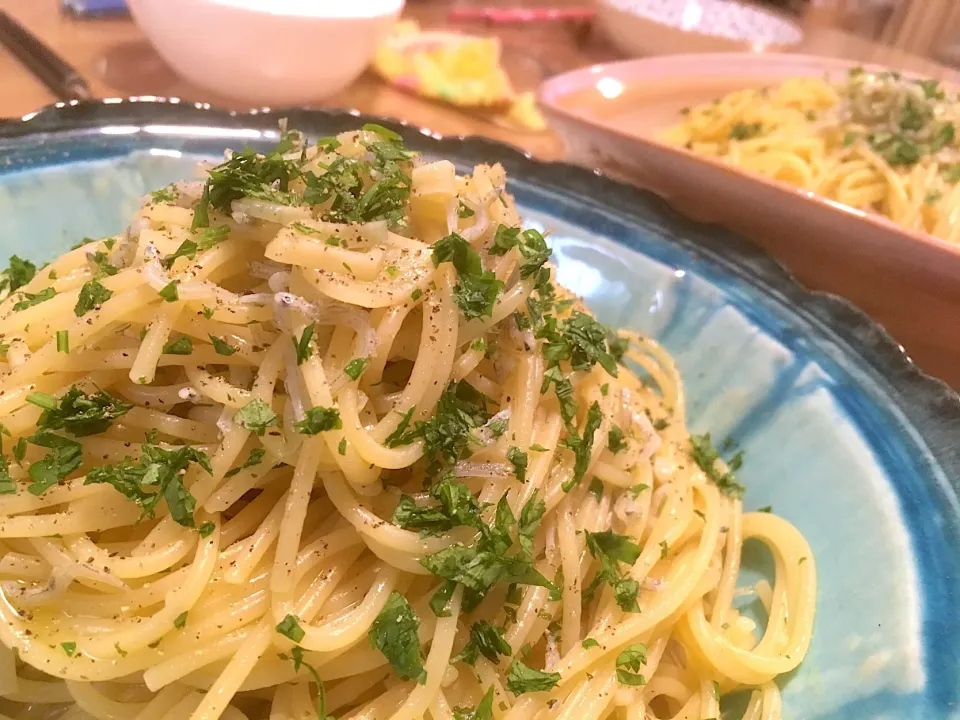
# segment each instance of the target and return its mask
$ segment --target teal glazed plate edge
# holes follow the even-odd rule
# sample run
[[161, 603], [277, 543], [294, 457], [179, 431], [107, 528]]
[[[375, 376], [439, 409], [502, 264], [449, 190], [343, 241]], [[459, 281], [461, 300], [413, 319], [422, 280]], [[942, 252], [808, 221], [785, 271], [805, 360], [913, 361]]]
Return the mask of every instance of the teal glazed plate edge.
[[[227, 112], [201, 104], [146, 98], [54, 105], [24, 118], [0, 121], [0, 251], [46, 260], [84, 236], [119, 232], [144, 192], [191, 173], [196, 160], [248, 144], [263, 150], [276, 142], [279, 118], [315, 138], [376, 121], [401, 133], [408, 145], [428, 156], [451, 158], [460, 168], [499, 161], [528, 224], [550, 230], [559, 280], [579, 294], [605, 323], [637, 329], [658, 339], [674, 356], [684, 377], [691, 430], [735, 439], [747, 453], [741, 476], [747, 486], [746, 509], [769, 505], [805, 533], [818, 560], [818, 616], [809, 656], [800, 668], [782, 679], [786, 718], [862, 720], [960, 718], [960, 397], [940, 381], [925, 376], [881, 327], [844, 299], [803, 289], [779, 264], [749, 242], [725, 230], [687, 220], [654, 195], [576, 166], [538, 161], [512, 147], [477, 137], [444, 137], [396, 121], [345, 111], [293, 109]], [[749, 547], [742, 582], [747, 585], [764, 575], [765, 555]], [[724, 718], [737, 717], [735, 700], [724, 704]]]

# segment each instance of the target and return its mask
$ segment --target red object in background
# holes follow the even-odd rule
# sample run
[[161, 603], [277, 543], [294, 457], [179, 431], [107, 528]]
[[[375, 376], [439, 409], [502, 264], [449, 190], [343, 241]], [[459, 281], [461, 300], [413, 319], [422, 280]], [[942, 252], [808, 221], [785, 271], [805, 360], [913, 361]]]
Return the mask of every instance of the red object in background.
[[591, 20], [594, 16], [594, 9], [587, 7], [560, 8], [538, 7], [481, 7], [461, 6], [452, 8], [448, 15], [448, 20], [452, 22], [473, 21], [482, 21], [493, 24], [519, 24], [545, 22], [583, 22]]

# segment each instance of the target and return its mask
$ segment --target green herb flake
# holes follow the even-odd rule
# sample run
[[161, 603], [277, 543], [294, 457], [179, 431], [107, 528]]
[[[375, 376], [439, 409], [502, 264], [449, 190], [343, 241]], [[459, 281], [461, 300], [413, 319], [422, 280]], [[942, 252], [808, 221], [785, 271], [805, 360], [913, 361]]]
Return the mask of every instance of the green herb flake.
[[179, 355], [190, 355], [193, 351], [192, 339], [186, 336], [182, 336], [174, 340], [167, 342], [162, 349], [162, 354]]
[[55, 335], [57, 352], [69, 354], [69, 331], [65, 330], [58, 330]]
[[581, 645], [583, 649], [589, 649], [595, 647], [601, 647], [599, 642], [593, 638], [587, 638], [582, 641]]
[[13, 311], [20, 311], [52, 299], [57, 294], [53, 287], [48, 287], [34, 294], [24, 292], [20, 293], [21, 300], [14, 304]]
[[90, 394], [85, 393], [76, 386], [72, 386], [58, 401], [55, 397], [40, 393], [34, 393], [27, 397], [28, 401], [44, 409], [37, 423], [37, 429], [45, 431], [63, 429], [77, 437], [99, 434], [106, 431], [114, 421], [132, 409], [132, 405], [102, 390]]
[[259, 398], [255, 398], [234, 413], [234, 420], [243, 428], [259, 436], [263, 435], [268, 427], [277, 425], [277, 415], [268, 404]]
[[213, 346], [216, 353], [223, 356], [229, 356], [237, 352], [237, 348], [232, 346], [224, 340], [208, 333], [208, 336]]
[[691, 456], [708, 478], [713, 481], [722, 492], [731, 497], [741, 497], [745, 491], [744, 486], [738, 482], [734, 474], [735, 469], [733, 465], [739, 466], [739, 460], [735, 463], [731, 460], [731, 469], [724, 473], [717, 471], [716, 463], [720, 458], [719, 454], [712, 444], [710, 434], [706, 433], [702, 435], [694, 435], [690, 436], [691, 450]]
[[152, 518], [160, 501], [165, 499], [172, 518], [180, 525], [191, 528], [195, 527], [194, 513], [196, 500], [184, 485], [183, 475], [192, 462], [198, 464], [209, 474], [212, 470], [208, 456], [190, 445], [180, 446], [170, 450], [151, 444], [145, 444], [140, 447], [140, 459], [135, 462], [128, 457], [116, 465], [95, 466], [88, 472], [83, 484], [108, 484], [124, 496], [142, 507], [142, 518]]
[[276, 631], [296, 643], [299, 643], [305, 636], [305, 631], [301, 626], [297, 618], [291, 614], [287, 614], [281, 622], [275, 626]]
[[356, 358], [348, 362], [344, 368], [344, 373], [352, 380], [357, 381], [371, 362], [370, 358]]
[[201, 538], [206, 539], [215, 531], [216, 527], [215, 523], [211, 521], [206, 521], [199, 526], [198, 531]]
[[529, 667], [519, 660], [515, 659], [511, 664], [508, 672], [506, 686], [507, 690], [516, 696], [534, 692], [547, 692], [556, 687], [561, 678], [560, 673], [540, 671]]
[[305, 327], [299, 340], [294, 336], [293, 342], [296, 354], [298, 366], [302, 364], [311, 356], [311, 343], [315, 330], [315, 323], [311, 323]]
[[593, 446], [594, 436], [602, 421], [602, 413], [598, 403], [594, 402], [588, 412], [582, 437], [573, 432], [563, 440], [562, 445], [574, 452], [575, 458], [573, 476], [562, 484], [563, 491], [568, 492], [582, 480], [588, 468]]
[[68, 657], [74, 657], [77, 651], [77, 644], [74, 642], [64, 642], [60, 644], [62, 648]]
[[627, 448], [627, 443], [622, 429], [617, 425], [613, 425], [608, 433], [608, 448], [613, 454], [617, 454]]
[[12, 292], [26, 285], [35, 277], [37, 270], [36, 266], [29, 260], [25, 260], [16, 255], [12, 255], [9, 259], [9, 264], [7, 269], [0, 273], [0, 290], [8, 289]]
[[338, 445], [338, 454], [342, 456], [346, 456], [347, 443], [346, 438], [342, 438]]
[[342, 429], [343, 425], [339, 412], [336, 408], [316, 407], [312, 407], [306, 411], [304, 420], [295, 423], [294, 427], [299, 434], [314, 435], [319, 433], [333, 430]]
[[175, 618], [174, 623], [174, 627], [177, 629], [183, 629], [185, 626], [187, 621], [188, 613], [187, 611], [184, 611]]
[[618, 681], [622, 684], [628, 686], [642, 686], [646, 684], [646, 678], [638, 672], [642, 666], [646, 665], [647, 659], [646, 648], [644, 644], [638, 643], [629, 646], [618, 654], [616, 661], [616, 673]]
[[494, 689], [489, 687], [479, 703], [475, 708], [470, 708], [457, 706], [453, 710], [454, 720], [493, 720]]
[[157, 294], [167, 302], [174, 302], [179, 300], [178, 285], [180, 281], [173, 280], [161, 289]]
[[390, 664], [395, 674], [402, 680], [415, 680], [421, 685], [426, 683], [426, 673], [418, 635], [420, 621], [413, 609], [401, 594], [395, 591], [390, 594], [386, 604], [369, 629], [368, 636], [371, 646], [381, 652]]
[[520, 482], [525, 482], [528, 463], [528, 457], [526, 452], [522, 451], [517, 447], [510, 447], [507, 452], [506, 457], [513, 467], [515, 475]]
[[503, 635], [502, 631], [492, 623], [486, 620], [480, 620], [471, 626], [469, 640], [461, 651], [450, 660], [451, 664], [462, 662], [473, 666], [481, 655], [495, 665], [499, 664], [499, 655], [512, 656], [512, 648]]
[[97, 280], [91, 280], [84, 284], [79, 294], [74, 310], [75, 316], [80, 317], [90, 311], [99, 307], [113, 296], [113, 292], [104, 286]]

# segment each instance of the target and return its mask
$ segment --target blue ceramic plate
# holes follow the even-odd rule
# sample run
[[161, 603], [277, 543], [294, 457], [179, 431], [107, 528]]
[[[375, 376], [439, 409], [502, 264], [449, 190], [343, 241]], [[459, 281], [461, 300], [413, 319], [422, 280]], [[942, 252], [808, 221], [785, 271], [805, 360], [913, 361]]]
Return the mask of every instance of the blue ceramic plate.
[[[603, 321], [654, 335], [672, 352], [685, 376], [692, 429], [735, 438], [747, 452], [742, 478], [748, 488], [747, 507], [770, 505], [806, 533], [818, 558], [820, 594], [814, 640], [805, 664], [785, 680], [786, 718], [935, 720], [960, 717], [960, 508], [957, 491], [960, 468], [960, 399], [944, 385], [921, 374], [886, 333], [844, 300], [802, 290], [778, 265], [743, 240], [717, 228], [686, 222], [653, 196], [577, 168], [536, 162], [505, 146], [478, 139], [437, 139], [415, 129], [388, 123], [425, 154], [449, 157], [465, 168], [479, 162], [502, 162], [529, 224], [550, 228], [561, 282], [581, 294]], [[0, 242], [3, 251], [48, 260], [81, 238], [119, 232], [145, 192], [194, 173], [195, 160], [249, 143], [263, 149], [275, 143], [278, 117], [316, 137], [357, 127], [364, 119], [345, 112], [298, 111], [236, 115], [189, 105], [140, 102], [51, 108], [25, 120], [0, 124]]]

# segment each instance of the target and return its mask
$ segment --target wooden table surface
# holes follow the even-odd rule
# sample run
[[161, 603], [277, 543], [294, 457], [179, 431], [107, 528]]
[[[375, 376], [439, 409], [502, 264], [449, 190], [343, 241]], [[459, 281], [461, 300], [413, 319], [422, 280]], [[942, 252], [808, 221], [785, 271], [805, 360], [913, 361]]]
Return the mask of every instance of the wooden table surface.
[[[246, 106], [205, 92], [178, 78], [153, 50], [135, 24], [128, 18], [77, 20], [59, 14], [59, 0], [0, 0], [1, 6], [73, 65], [86, 79], [96, 97], [123, 97], [149, 95], [204, 102], [241, 110]], [[544, 159], [559, 159], [563, 146], [553, 132], [523, 133], [501, 127], [481, 116], [427, 101], [389, 87], [367, 73], [343, 93], [326, 101], [323, 105], [353, 108], [369, 113], [396, 117], [443, 134], [481, 134], [515, 144]], [[504, 45], [504, 63], [518, 90], [531, 90], [547, 76], [586, 65], [618, 59], [618, 54], [594, 33], [572, 30], [570, 26], [556, 25], [536, 27], [499, 27], [496, 31]], [[914, 57], [840, 31], [809, 24], [800, 52], [841, 57], [867, 63], [871, 62], [960, 83], [960, 74], [930, 61]], [[0, 117], [19, 117], [56, 100], [53, 96], [7, 52], [0, 48]], [[407, 14], [428, 28], [444, 27], [449, 4], [408, 0]], [[919, 351], [918, 362], [960, 388], [960, 362], [937, 351], [934, 355]], [[525, 0], [556, 5], [571, 3], [586, 4], [591, 0]], [[471, 26], [469, 32], [492, 33], [490, 27]], [[494, 4], [504, 0], [472, 0]]]

